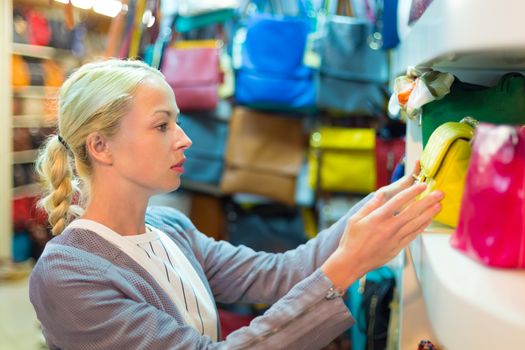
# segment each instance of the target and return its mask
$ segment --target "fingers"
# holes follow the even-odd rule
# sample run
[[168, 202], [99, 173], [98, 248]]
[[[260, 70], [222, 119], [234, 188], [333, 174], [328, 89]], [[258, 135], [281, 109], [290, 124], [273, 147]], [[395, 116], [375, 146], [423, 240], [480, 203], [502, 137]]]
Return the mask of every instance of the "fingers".
[[401, 239], [400, 244], [401, 247], [405, 247], [427, 228], [432, 222], [432, 219], [430, 219], [425, 222], [408, 234], [407, 234]]
[[407, 205], [426, 189], [426, 184], [418, 184], [403, 190], [397, 194], [390, 200], [381, 208], [381, 215], [388, 217], [394, 216], [399, 214], [402, 210]]
[[414, 216], [406, 223], [402, 227], [399, 231], [398, 234], [402, 241], [405, 237], [411, 235], [416, 232], [420, 232], [420, 228], [423, 227], [423, 230], [431, 222], [433, 217], [441, 210], [441, 204], [434, 201], [428, 203], [418, 215]]
[[414, 201], [407, 206], [400, 214], [400, 217], [405, 217], [409, 220], [418, 216], [428, 208], [432, 206], [442, 200], [444, 196], [443, 192], [439, 191], [433, 191], [422, 199]]
[[385, 197], [384, 193], [378, 192], [377, 192], [372, 199], [371, 199], [358, 211], [351, 217], [351, 220], [358, 221], [367, 216], [375, 210], [383, 205], [385, 201]]

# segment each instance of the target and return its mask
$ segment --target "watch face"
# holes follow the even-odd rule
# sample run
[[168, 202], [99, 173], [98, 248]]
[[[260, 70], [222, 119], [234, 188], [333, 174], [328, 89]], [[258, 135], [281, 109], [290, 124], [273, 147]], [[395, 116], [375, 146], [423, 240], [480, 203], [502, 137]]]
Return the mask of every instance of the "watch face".
[[408, 24], [411, 25], [419, 19], [423, 14], [428, 7], [432, 2], [434, 0], [412, 0]]

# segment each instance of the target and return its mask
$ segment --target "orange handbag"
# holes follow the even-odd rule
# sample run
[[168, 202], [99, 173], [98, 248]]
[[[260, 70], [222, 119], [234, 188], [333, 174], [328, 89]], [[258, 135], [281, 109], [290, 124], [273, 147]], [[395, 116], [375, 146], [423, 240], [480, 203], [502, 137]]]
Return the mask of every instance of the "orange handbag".
[[21, 56], [17, 55], [12, 55], [12, 87], [24, 87], [30, 85], [30, 76], [29, 69], [27, 64]]

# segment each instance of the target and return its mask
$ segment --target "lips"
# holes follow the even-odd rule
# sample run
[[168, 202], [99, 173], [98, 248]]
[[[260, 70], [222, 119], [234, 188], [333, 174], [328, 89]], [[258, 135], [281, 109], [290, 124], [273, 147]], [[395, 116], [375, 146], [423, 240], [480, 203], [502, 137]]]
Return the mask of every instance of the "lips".
[[170, 169], [182, 174], [184, 171], [184, 163], [186, 159], [185, 158], [178, 163], [170, 167]]

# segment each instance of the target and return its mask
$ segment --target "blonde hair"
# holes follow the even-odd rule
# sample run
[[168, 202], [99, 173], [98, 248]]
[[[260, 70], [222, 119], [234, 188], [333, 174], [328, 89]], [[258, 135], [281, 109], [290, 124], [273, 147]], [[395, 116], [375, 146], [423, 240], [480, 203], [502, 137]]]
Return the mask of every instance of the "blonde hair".
[[[45, 191], [38, 205], [46, 210], [54, 235], [60, 234], [72, 219], [81, 215], [89, 198], [89, 184], [92, 173], [92, 167], [86, 146], [86, 138], [91, 133], [98, 132], [110, 139], [119, 130], [120, 120], [128, 111], [135, 89], [145, 79], [152, 76], [164, 78], [160, 72], [140, 61], [111, 59], [86, 64], [79, 68], [65, 81], [60, 89], [58, 99], [58, 117], [57, 134], [48, 138], [40, 150], [36, 163], [36, 170]], [[71, 205], [74, 198], [78, 205]]]

